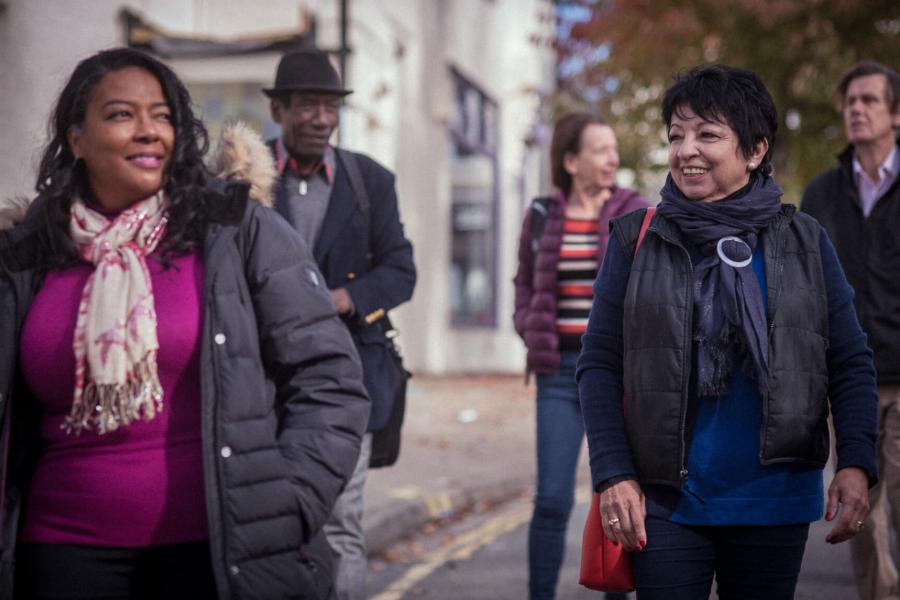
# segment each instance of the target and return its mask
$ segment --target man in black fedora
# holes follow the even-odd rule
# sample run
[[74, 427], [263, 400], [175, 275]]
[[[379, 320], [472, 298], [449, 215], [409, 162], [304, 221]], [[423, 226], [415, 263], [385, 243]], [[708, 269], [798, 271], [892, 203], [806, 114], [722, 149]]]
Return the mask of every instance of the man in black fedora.
[[279, 177], [275, 197], [275, 208], [306, 240], [326, 281], [335, 309], [343, 318], [355, 342], [362, 362], [365, 384], [372, 401], [370, 421], [355, 471], [338, 501], [324, 531], [338, 560], [336, 584], [339, 599], [361, 600], [365, 598], [366, 552], [361, 522], [363, 507], [363, 487], [367, 476], [371, 446], [371, 433], [383, 429], [388, 421], [393, 402], [397, 371], [389, 341], [385, 336], [386, 312], [411, 298], [416, 277], [411, 244], [405, 237], [399, 215], [393, 174], [367, 156], [331, 146], [329, 141], [338, 123], [342, 100], [349, 93], [325, 53], [311, 48], [286, 54], [278, 65], [274, 88], [262, 90], [271, 100], [272, 119], [281, 126], [281, 137], [268, 142], [277, 162]]

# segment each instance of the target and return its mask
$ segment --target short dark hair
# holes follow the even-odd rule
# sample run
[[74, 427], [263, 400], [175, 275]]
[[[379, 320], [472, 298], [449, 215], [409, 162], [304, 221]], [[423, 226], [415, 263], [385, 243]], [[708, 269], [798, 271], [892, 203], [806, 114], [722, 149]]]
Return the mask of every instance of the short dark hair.
[[768, 141], [768, 149], [760, 164], [763, 174], [771, 173], [771, 156], [774, 146], [778, 122], [777, 110], [773, 99], [759, 76], [749, 70], [720, 64], [696, 67], [677, 77], [675, 83], [666, 91], [662, 103], [663, 120], [668, 129], [671, 125], [672, 116], [683, 106], [687, 104], [696, 115], [705, 120], [721, 122], [729, 126], [737, 135], [739, 148], [745, 157], [750, 156], [758, 143], [764, 139]]
[[886, 99], [892, 113], [896, 113], [900, 108], [900, 76], [896, 71], [884, 64], [869, 59], [858, 63], [845, 72], [836, 90], [841, 107], [845, 99], [847, 90], [851, 82], [855, 79], [871, 75], [884, 75], [886, 80]]
[[182, 252], [194, 247], [201, 241], [203, 225], [199, 216], [200, 192], [205, 186], [207, 174], [203, 159], [208, 147], [207, 132], [201, 121], [194, 115], [190, 96], [184, 85], [170, 68], [149, 54], [130, 48], [114, 48], [98, 52], [78, 63], [57, 99], [48, 127], [49, 140], [44, 148], [38, 171], [36, 190], [45, 198], [44, 209], [48, 237], [42, 262], [50, 268], [67, 264], [77, 258], [69, 233], [69, 211], [75, 196], [87, 192], [87, 175], [83, 161], [77, 161], [67, 140], [68, 129], [83, 125], [89, 99], [97, 84], [109, 73], [132, 67], [144, 69], [157, 79], [169, 105], [175, 140], [171, 159], [166, 177], [165, 190], [170, 200], [169, 220], [166, 236], [160, 247], [165, 252]]
[[569, 153], [576, 154], [581, 150], [581, 136], [584, 129], [593, 124], [608, 126], [608, 122], [599, 114], [587, 112], [574, 112], [563, 115], [556, 123], [552, 138], [550, 152], [552, 182], [566, 197], [571, 193], [572, 183], [572, 177], [565, 169], [565, 155]]

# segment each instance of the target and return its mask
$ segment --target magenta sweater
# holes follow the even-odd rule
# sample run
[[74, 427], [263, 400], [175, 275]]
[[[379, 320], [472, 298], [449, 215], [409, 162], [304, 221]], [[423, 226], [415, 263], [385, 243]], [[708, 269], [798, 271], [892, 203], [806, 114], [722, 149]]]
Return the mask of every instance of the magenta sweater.
[[101, 436], [91, 430], [69, 436], [60, 427], [72, 404], [74, 381], [73, 336], [79, 299], [92, 267], [83, 265], [48, 274], [30, 309], [22, 329], [20, 351], [23, 376], [43, 408], [42, 435], [44, 446], [26, 501], [22, 541], [120, 547], [140, 547], [208, 539], [202, 465], [200, 386], [200, 358], [204, 275], [202, 258], [197, 252], [173, 260], [173, 268], [166, 269], [153, 257], [148, 262], [158, 321], [158, 371], [164, 394], [164, 410], [149, 422], [142, 421]]

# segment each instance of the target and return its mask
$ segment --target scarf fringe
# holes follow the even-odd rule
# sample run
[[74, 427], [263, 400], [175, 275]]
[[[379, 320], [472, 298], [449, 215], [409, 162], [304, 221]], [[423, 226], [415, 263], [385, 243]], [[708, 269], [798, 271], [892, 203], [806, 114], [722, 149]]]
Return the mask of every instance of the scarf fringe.
[[710, 373], [698, 372], [697, 392], [700, 397], [727, 395], [729, 392], [734, 363], [734, 348], [735, 334], [727, 324], [721, 335], [715, 340], [703, 338], [699, 336], [695, 338], [698, 344], [698, 353], [708, 355], [708, 361], [698, 361], [698, 364], [708, 364]]
[[105, 384], [90, 382], [86, 385], [80, 401], [74, 402], [71, 410], [61, 427], [69, 434], [79, 435], [82, 431], [96, 429], [99, 434], [106, 434], [139, 420], [150, 421], [163, 409], [163, 393], [157, 371], [156, 351], [148, 353], [142, 360], [135, 364], [125, 383]]
[[756, 383], [761, 394], [765, 396], [768, 392], [768, 383], [758, 369], [746, 344], [736, 329], [732, 324], [726, 324], [723, 333], [716, 340], [695, 336], [695, 340], [698, 345], [698, 353], [704, 353], [708, 355], [708, 364], [712, 365], [709, 377], [704, 377], [705, 373], [698, 373], [697, 392], [699, 396], [722, 396], [730, 394], [730, 386], [736, 358], [743, 356], [742, 365], [745, 374]]

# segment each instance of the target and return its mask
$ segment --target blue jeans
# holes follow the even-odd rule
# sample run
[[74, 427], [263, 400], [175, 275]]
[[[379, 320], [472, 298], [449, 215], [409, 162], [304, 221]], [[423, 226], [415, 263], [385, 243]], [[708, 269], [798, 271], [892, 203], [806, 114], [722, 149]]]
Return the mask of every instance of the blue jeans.
[[564, 557], [566, 529], [574, 501], [575, 473], [584, 434], [584, 429], [574, 374], [577, 352], [562, 352], [560, 373], [551, 375], [537, 374], [536, 414], [537, 488], [532, 519], [530, 523], [528, 545], [530, 599], [554, 599], [561, 565]]
[[646, 521], [648, 546], [634, 555], [637, 600], [707, 600], [715, 576], [719, 600], [757, 598], [768, 600], [789, 600], [793, 598], [808, 535], [809, 524], [774, 526], [688, 526], [649, 516]]

